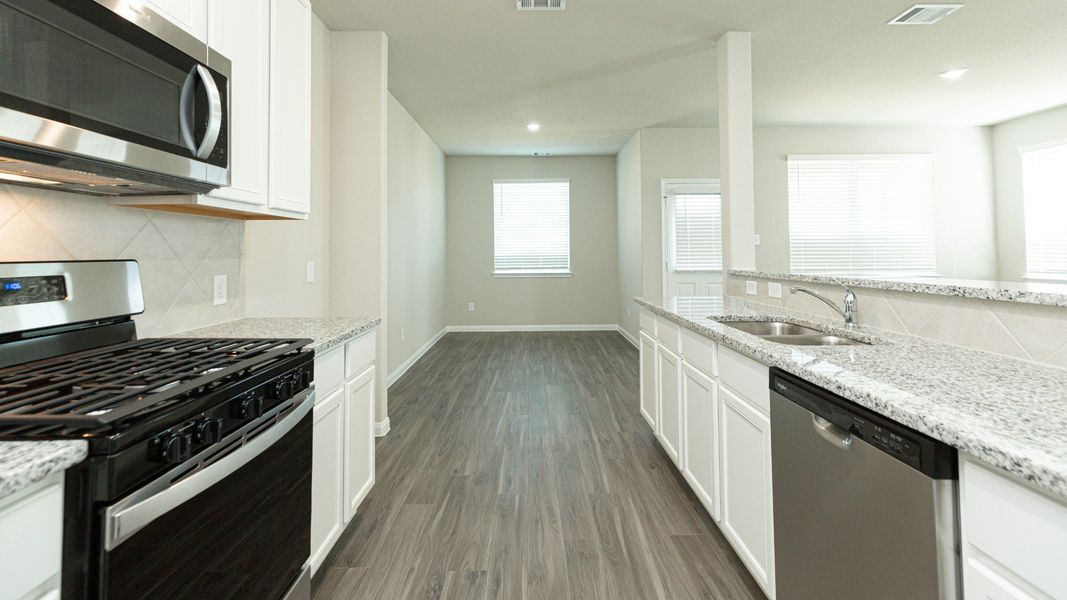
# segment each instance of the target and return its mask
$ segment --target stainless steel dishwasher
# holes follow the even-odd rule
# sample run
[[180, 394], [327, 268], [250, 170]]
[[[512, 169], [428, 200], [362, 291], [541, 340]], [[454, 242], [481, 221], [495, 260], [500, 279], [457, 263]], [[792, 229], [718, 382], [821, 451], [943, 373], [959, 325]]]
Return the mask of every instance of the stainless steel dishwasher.
[[957, 457], [955, 449], [775, 368], [771, 374], [771, 421], [776, 600], [829, 600], [861, 598], [868, 600], [910, 600], [957, 599], [961, 594], [958, 552]]

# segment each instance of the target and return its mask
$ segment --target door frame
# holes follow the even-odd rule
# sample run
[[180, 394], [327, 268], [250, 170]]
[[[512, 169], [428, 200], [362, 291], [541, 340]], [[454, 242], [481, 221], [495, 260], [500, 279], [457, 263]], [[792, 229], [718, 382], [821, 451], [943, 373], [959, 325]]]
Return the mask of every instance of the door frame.
[[682, 185], [699, 185], [716, 187], [721, 198], [721, 178], [663, 178], [660, 183], [661, 209], [661, 259], [660, 263], [661, 273], [661, 289], [663, 298], [670, 298], [669, 283], [669, 273], [671, 269], [671, 252], [670, 243], [671, 239], [667, 189], [671, 186]]

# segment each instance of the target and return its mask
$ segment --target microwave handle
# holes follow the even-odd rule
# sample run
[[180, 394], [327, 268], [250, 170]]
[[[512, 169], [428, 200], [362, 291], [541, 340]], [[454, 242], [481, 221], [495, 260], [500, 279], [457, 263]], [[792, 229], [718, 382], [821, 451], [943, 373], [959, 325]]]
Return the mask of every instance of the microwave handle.
[[[217, 143], [221, 132], [223, 117], [223, 109], [220, 91], [209, 70], [202, 65], [197, 64], [188, 74], [182, 87], [180, 102], [180, 126], [182, 139], [188, 149], [198, 158], [202, 160], [209, 158]], [[197, 144], [195, 138], [195, 93], [197, 78], [203, 83], [208, 97], [208, 107], [209, 113], [205, 136], [201, 143]]]
[[175, 483], [167, 485], [168, 478], [166, 474], [158, 480], [160, 490], [153, 486], [148, 486], [106, 509], [104, 523], [104, 546], [107, 551], [112, 551], [140, 530], [160, 517], [221, 481], [254, 459], [289, 433], [313, 408], [315, 401], [314, 388], [311, 388], [287, 416], [267, 430], [212, 464]]

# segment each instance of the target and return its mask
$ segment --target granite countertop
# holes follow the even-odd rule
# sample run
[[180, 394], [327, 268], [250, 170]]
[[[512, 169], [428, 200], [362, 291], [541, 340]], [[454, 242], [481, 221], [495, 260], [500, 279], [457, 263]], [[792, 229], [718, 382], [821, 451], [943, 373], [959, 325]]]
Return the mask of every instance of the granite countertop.
[[84, 440], [61, 440], [57, 441], [0, 442], [0, 498], [6, 497], [45, 478], [54, 473], [62, 471], [84, 460], [87, 455], [88, 445]]
[[243, 318], [208, 327], [179, 333], [168, 337], [211, 338], [306, 338], [314, 340], [309, 347], [319, 353], [326, 352], [348, 339], [378, 326], [382, 322], [380, 318], [359, 318], [337, 317], [311, 318], [266, 318]]
[[[737, 298], [704, 298], [634, 299], [640, 306], [768, 365], [779, 368], [1012, 473], [1053, 494], [1067, 499], [1067, 371], [979, 351], [865, 327], [847, 333], [838, 323], [779, 308], [750, 303]], [[804, 347], [776, 344], [724, 325], [712, 319], [765, 321], [780, 319], [874, 342], [871, 346]]]

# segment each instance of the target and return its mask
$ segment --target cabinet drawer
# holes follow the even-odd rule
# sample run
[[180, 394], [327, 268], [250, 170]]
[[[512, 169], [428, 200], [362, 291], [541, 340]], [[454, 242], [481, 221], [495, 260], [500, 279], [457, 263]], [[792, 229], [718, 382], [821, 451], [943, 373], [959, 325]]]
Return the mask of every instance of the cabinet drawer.
[[769, 369], [764, 365], [735, 351], [725, 347], [720, 347], [718, 354], [718, 374], [720, 382], [731, 388], [765, 414], [769, 414]]
[[365, 371], [368, 367], [374, 364], [376, 346], [375, 339], [375, 333], [371, 332], [346, 343], [345, 347], [346, 363], [345, 377], [350, 378], [360, 374]]
[[345, 352], [343, 348], [337, 348], [315, 359], [315, 381], [317, 398], [320, 403], [335, 390], [340, 388], [345, 378]]
[[[961, 518], [963, 542], [989, 557], [1029, 584], [1054, 598], [1067, 598], [1067, 571], [1063, 568], [1067, 563], [1067, 505], [1028, 487], [971, 458], [965, 458], [961, 463]], [[964, 547], [964, 556], [970, 554], [971, 548]]]
[[654, 338], [656, 337], [656, 316], [647, 310], [641, 308], [639, 316], [640, 330], [645, 332]]
[[657, 317], [657, 339], [661, 344], [669, 349], [673, 352], [678, 353], [681, 351], [679, 338], [680, 326], [673, 322], [661, 317]]
[[690, 330], [682, 328], [680, 333], [681, 347], [681, 353], [684, 360], [699, 369], [705, 374], [713, 377], [717, 376], [716, 354], [717, 344], [712, 340]]
[[49, 580], [57, 581], [61, 568], [63, 513], [63, 495], [62, 474], [57, 474], [0, 502], [0, 583], [0, 596], [7, 598], [20, 598], [32, 591], [40, 591]]

